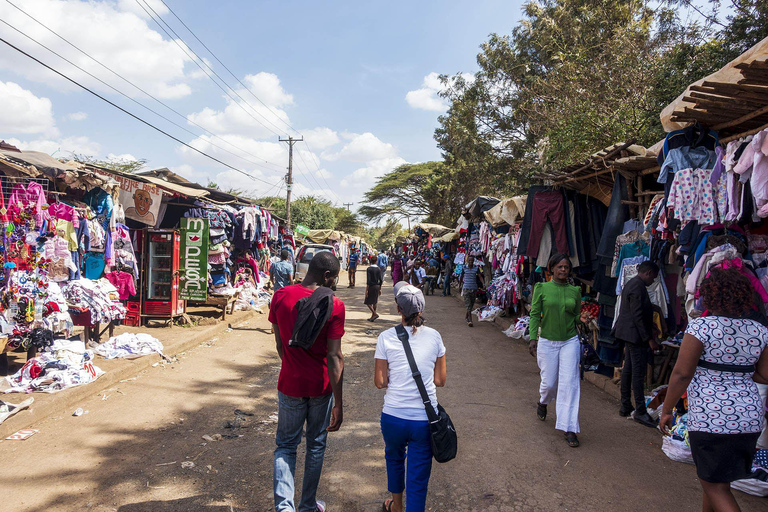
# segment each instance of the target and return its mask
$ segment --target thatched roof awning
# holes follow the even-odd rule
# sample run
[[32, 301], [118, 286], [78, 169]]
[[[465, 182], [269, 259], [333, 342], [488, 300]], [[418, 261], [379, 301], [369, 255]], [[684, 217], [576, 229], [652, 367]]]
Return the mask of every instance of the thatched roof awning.
[[684, 93], [662, 111], [661, 120], [665, 130], [670, 131], [682, 128], [696, 122], [719, 132], [721, 141], [765, 128], [768, 124], [768, 38], [765, 38], [749, 50], [718, 71], [689, 86]]

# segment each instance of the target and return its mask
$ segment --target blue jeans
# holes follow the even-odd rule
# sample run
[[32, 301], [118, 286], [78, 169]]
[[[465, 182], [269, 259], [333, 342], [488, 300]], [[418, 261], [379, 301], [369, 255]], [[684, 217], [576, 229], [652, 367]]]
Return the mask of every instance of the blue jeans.
[[443, 287], [442, 296], [446, 296], [451, 294], [451, 280], [452, 274], [444, 274], [443, 281]]
[[331, 413], [333, 405], [332, 393], [325, 396], [297, 398], [288, 396], [278, 392], [279, 405], [276, 441], [277, 448], [274, 453], [274, 490], [275, 510], [279, 512], [295, 512], [294, 495], [294, 482], [297, 448], [301, 440], [303, 428], [306, 422], [306, 456], [301, 500], [298, 508], [298, 512], [317, 512], [316, 495], [322, 469], [327, 439], [327, 428], [330, 423]]
[[[385, 454], [389, 492], [396, 494], [403, 493], [407, 488], [406, 507], [407, 512], [424, 512], [426, 507], [426, 499], [429, 479], [431, 474], [432, 462], [432, 452], [429, 425], [428, 421], [418, 421], [406, 420], [382, 413], [381, 418], [381, 427], [385, 445]], [[404, 465], [407, 457], [407, 473]]]

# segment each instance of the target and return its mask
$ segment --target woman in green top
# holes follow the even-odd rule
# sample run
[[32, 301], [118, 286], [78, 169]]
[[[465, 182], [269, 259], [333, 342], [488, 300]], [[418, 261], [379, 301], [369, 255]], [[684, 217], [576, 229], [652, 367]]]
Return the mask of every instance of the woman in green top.
[[540, 399], [537, 405], [537, 415], [540, 420], [546, 420], [547, 406], [552, 400], [556, 400], [556, 429], [564, 431], [566, 440], [571, 447], [579, 447], [577, 435], [579, 428], [578, 418], [580, 394], [580, 372], [579, 368], [581, 352], [576, 323], [579, 319], [583, 322], [588, 321], [587, 313], [581, 314], [581, 292], [578, 287], [570, 285], [568, 281], [572, 268], [569, 258], [566, 254], [557, 254], [549, 260], [548, 269], [553, 275], [552, 282], [538, 283], [534, 288], [530, 322], [530, 353], [537, 358], [541, 376]]

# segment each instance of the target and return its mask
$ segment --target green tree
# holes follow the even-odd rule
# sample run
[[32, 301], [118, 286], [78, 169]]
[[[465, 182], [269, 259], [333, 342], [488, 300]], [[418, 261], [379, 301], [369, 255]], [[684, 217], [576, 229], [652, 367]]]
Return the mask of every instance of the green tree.
[[368, 230], [368, 240], [370, 240], [373, 247], [374, 247], [379, 251], [385, 251], [394, 245], [398, 237], [404, 237], [409, 234], [407, 229], [401, 223], [394, 219], [389, 219], [383, 226], [377, 227], [370, 227]]
[[147, 159], [138, 159], [134, 160], [122, 159], [115, 159], [101, 160], [88, 155], [74, 153], [72, 158], [77, 162], [96, 166], [112, 170], [123, 173], [130, 174], [136, 173], [144, 169], [147, 162]]
[[360, 219], [356, 213], [350, 211], [345, 208], [334, 208], [335, 224], [333, 229], [358, 236], [362, 236], [366, 234], [365, 224]]
[[257, 204], [259, 204], [277, 216], [281, 218], [285, 219], [286, 215], [286, 199], [281, 197], [271, 196], [267, 196], [255, 200]]
[[442, 162], [427, 162], [418, 164], [404, 164], [378, 179], [373, 188], [366, 193], [359, 214], [369, 222], [378, 223], [382, 221], [393, 219], [398, 222], [416, 222], [421, 220], [452, 226], [467, 203], [480, 194], [494, 193], [493, 184], [480, 179], [482, 173], [478, 172], [477, 168], [469, 165], [452, 166]]
[[302, 224], [310, 229], [333, 229], [336, 223], [336, 218], [334, 208], [331, 202], [314, 196], [304, 196], [291, 203], [291, 221], [292, 225]]

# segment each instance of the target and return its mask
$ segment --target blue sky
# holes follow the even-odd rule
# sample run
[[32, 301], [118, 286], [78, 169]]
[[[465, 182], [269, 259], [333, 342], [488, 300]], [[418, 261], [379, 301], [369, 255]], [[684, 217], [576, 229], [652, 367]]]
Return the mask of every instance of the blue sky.
[[[358, 202], [375, 179], [400, 164], [440, 158], [432, 136], [444, 106], [437, 97], [435, 73], [475, 72], [478, 48], [491, 32], [509, 33], [520, 17], [521, 2], [504, 0], [390, 2], [314, 1], [240, 1], [164, 0], [174, 11], [248, 88], [247, 92], [178, 22], [160, 0], [145, 0], [245, 101], [230, 92], [235, 100], [229, 99], [138, 5], [142, 0], [10, 0], [29, 14], [181, 113], [186, 119], [178, 117], [118, 79], [24, 15], [4, 0], [0, 0], [0, 18], [40, 41], [107, 82], [191, 130], [195, 135], [184, 132], [108, 89], [1, 23], [0, 36], [188, 143], [262, 180], [257, 182], [203, 158], [64, 81], [4, 45], [0, 45], [0, 97], [6, 105], [0, 115], [0, 138], [61, 157], [76, 151], [98, 157], [147, 158], [149, 168], [168, 167], [193, 180], [246, 189], [255, 196], [277, 191], [287, 164], [287, 147], [277, 142], [278, 135], [297, 134], [289, 130], [283, 120], [303, 134], [309, 145], [297, 144], [295, 193], [323, 195], [335, 202]], [[197, 123], [219, 138], [213, 138], [189, 121]]]

